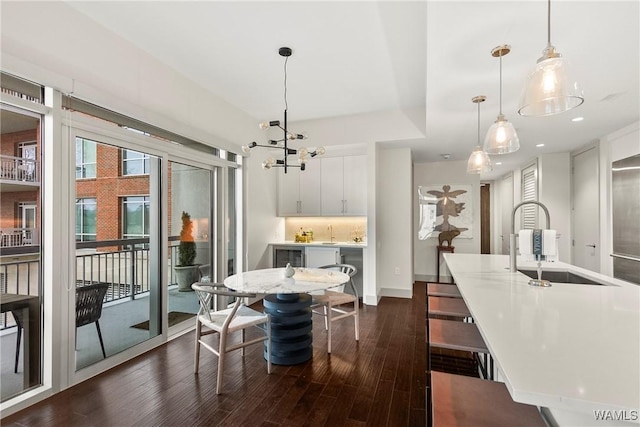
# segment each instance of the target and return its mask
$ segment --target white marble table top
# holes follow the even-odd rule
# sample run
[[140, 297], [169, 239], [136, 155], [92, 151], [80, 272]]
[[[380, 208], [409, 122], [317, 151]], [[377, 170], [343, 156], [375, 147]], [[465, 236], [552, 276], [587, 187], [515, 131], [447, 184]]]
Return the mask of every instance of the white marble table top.
[[515, 401], [532, 404], [562, 412], [581, 412], [585, 417], [576, 425], [592, 425], [595, 410], [619, 410], [631, 416], [640, 409], [640, 287], [560, 262], [545, 263], [542, 270], [569, 270], [596, 280], [606, 286], [557, 283], [547, 289], [528, 285], [529, 278], [519, 272], [508, 272], [508, 255], [447, 254], [444, 257], [459, 289], [495, 361], [501, 376]]
[[295, 273], [293, 277], [289, 278], [285, 278], [284, 273], [285, 268], [272, 268], [238, 273], [228, 277], [224, 281], [225, 286], [236, 291], [261, 294], [285, 294], [304, 293], [326, 289], [338, 286], [349, 281], [349, 275], [336, 270], [312, 268], [295, 268]]

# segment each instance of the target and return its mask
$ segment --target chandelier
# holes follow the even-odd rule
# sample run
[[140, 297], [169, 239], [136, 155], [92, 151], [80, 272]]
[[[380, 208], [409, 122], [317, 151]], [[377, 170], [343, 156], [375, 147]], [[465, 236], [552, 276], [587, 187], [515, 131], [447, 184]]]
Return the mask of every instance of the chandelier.
[[[325, 153], [324, 147], [318, 147], [314, 150], [310, 151], [305, 147], [301, 147], [297, 149], [290, 148], [289, 144], [296, 140], [302, 140], [307, 139], [307, 135], [300, 133], [296, 133], [288, 131], [287, 116], [288, 105], [287, 102], [287, 63], [288, 59], [292, 54], [292, 49], [288, 47], [281, 47], [279, 50], [279, 55], [285, 58], [284, 67], [284, 100], [285, 106], [283, 122], [278, 120], [272, 121], [266, 121], [259, 124], [260, 129], [266, 130], [272, 127], [277, 127], [283, 131], [283, 139], [269, 140], [267, 145], [261, 145], [254, 141], [242, 147], [242, 151], [248, 155], [254, 147], [261, 147], [282, 150], [282, 159], [277, 159], [270, 157], [263, 161], [262, 166], [266, 171], [274, 167], [282, 167], [287, 174], [287, 168], [299, 168], [303, 171], [308, 160], [314, 157]], [[298, 155], [297, 163], [288, 157]]]

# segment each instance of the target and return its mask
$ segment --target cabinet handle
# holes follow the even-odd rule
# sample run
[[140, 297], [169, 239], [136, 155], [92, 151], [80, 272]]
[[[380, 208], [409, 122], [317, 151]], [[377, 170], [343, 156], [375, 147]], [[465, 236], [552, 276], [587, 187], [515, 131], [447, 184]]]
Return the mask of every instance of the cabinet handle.
[[301, 201], [297, 201], [297, 213], [301, 213], [302, 212], [301, 205]]
[[344, 200], [344, 206], [343, 213], [347, 213], [348, 211], [348, 209], [347, 200]]

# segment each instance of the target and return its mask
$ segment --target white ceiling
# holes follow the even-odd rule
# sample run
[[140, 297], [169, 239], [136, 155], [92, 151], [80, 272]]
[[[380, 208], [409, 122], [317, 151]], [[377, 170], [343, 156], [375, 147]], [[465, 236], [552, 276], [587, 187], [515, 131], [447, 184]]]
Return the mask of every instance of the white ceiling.
[[[417, 121], [425, 128], [424, 139], [392, 142], [400, 146], [411, 146], [415, 162], [442, 161], [442, 154], [451, 154], [451, 160], [466, 159], [477, 141], [477, 106], [470, 101], [474, 95], [487, 95], [487, 101], [481, 107], [481, 139], [497, 115], [499, 107], [499, 60], [489, 54], [496, 45], [511, 44], [512, 52], [503, 59], [503, 112], [516, 127], [523, 147], [516, 153], [492, 158], [504, 163], [482, 178], [492, 179], [542, 153], [572, 150], [639, 120], [640, 7], [638, 1], [582, 1], [560, 0], [552, 2], [551, 42], [569, 61], [585, 93], [585, 103], [575, 110], [550, 118], [523, 118], [516, 114], [518, 99], [526, 77], [546, 45], [547, 1], [466, 1], [310, 2], [302, 1], [275, 2], [161, 1], [115, 2], [104, 1], [68, 2], [71, 6], [259, 120], [279, 118], [283, 109], [283, 58], [276, 54], [280, 46], [289, 46], [294, 52], [288, 63], [288, 94], [289, 120], [294, 121], [400, 109], [410, 111], [426, 107], [425, 118]], [[569, 119], [583, 115], [584, 121], [575, 124]], [[534, 146], [539, 143], [547, 144], [541, 149]]]

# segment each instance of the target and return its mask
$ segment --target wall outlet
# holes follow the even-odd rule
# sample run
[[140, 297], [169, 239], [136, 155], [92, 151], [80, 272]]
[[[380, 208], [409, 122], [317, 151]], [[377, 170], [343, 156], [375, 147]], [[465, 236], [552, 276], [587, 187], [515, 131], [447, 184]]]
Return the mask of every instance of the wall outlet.
[[395, 275], [400, 275], [400, 269], [399, 267], [395, 267]]

